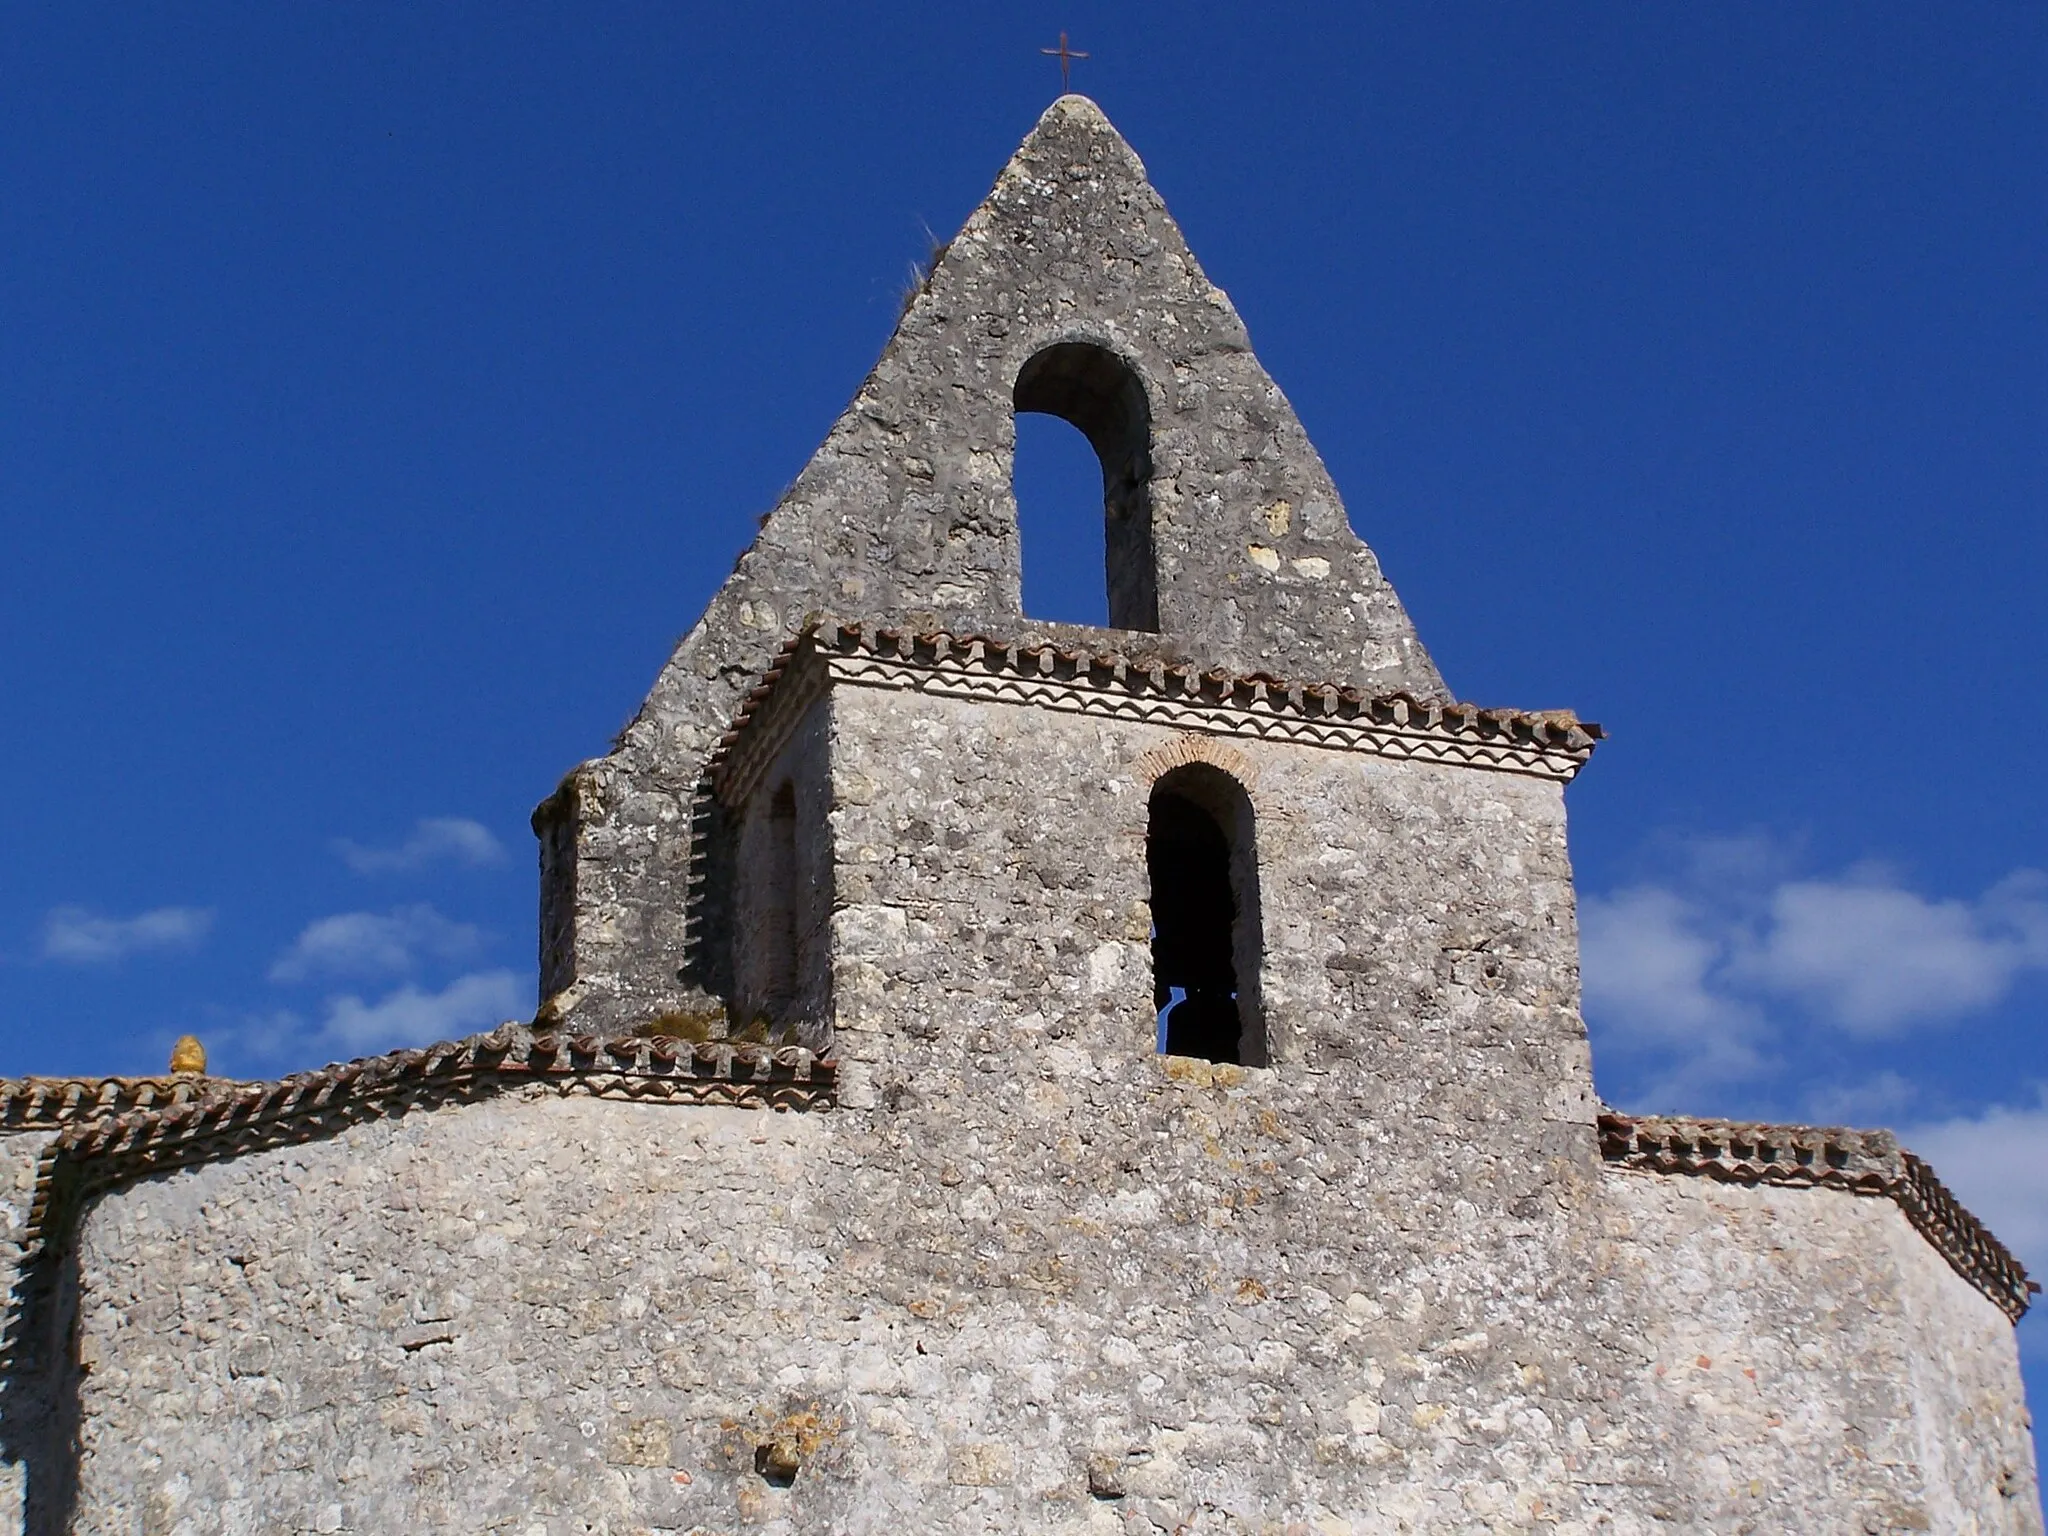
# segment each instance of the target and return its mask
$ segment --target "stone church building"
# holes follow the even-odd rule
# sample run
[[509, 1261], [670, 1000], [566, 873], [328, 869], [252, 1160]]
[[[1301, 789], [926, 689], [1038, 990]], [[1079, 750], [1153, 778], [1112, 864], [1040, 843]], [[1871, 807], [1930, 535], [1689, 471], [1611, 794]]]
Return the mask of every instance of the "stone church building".
[[[2041, 1533], [2043, 1524], [2012, 1327], [2035, 1289], [2009, 1252], [1886, 1132], [1622, 1116], [1596, 1100], [1581, 1012], [1564, 793], [1602, 734], [1570, 713], [1472, 707], [1448, 690], [1227, 297], [1206, 279], [1132, 151], [1087, 99], [1055, 102], [918, 288], [880, 360], [607, 754], [574, 770], [540, 807], [542, 1005], [531, 1024], [265, 1083], [205, 1076], [0, 1083], [13, 1281], [0, 1386], [0, 1529], [113, 1536], [426, 1531], [541, 1536], [809, 1533]], [[1110, 628], [1043, 624], [1023, 614], [1011, 459], [1018, 411], [1072, 422], [1102, 459]]]

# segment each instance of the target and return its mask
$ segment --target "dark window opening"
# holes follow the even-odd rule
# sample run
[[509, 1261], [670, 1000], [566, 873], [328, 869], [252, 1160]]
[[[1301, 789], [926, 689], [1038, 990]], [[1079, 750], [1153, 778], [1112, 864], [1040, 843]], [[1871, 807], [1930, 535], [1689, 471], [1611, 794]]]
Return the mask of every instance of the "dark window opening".
[[797, 892], [796, 811], [794, 787], [787, 782], [777, 789], [770, 806], [767, 877], [772, 927], [772, 968], [766, 979], [766, 1011], [777, 1024], [787, 1019], [799, 989], [799, 932], [797, 918]]
[[785, 783], [775, 790], [761, 819], [743, 841], [738, 928], [742, 936], [738, 1026], [779, 1025], [790, 1022], [800, 991], [800, 940], [795, 795], [793, 785]]
[[1152, 792], [1146, 854], [1151, 893], [1155, 1005], [1160, 1017], [1160, 1048], [1164, 1053], [1246, 1065], [1264, 1065], [1265, 1051], [1257, 989], [1261, 942], [1253, 813], [1244, 789], [1225, 773], [1206, 764], [1191, 764], [1161, 777]]
[[1060, 343], [1035, 354], [1020, 371], [1013, 393], [1013, 407], [1020, 416], [1035, 413], [1060, 418], [1076, 428], [1092, 445], [1101, 473], [1103, 516], [1103, 556], [1108, 624], [1117, 629], [1157, 631], [1158, 608], [1149, 487], [1151, 472], [1149, 409], [1141, 380], [1129, 365], [1106, 348], [1086, 343]]

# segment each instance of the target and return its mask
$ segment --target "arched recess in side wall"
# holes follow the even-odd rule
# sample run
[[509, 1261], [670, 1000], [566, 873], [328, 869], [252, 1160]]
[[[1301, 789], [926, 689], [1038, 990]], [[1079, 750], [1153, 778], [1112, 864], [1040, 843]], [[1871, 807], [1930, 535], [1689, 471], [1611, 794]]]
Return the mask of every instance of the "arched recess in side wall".
[[1127, 361], [1103, 346], [1087, 342], [1062, 342], [1042, 349], [1022, 366], [1012, 393], [1016, 413], [1040, 413], [1066, 420], [1087, 438], [1101, 464], [1105, 526], [1104, 553], [1110, 627], [1157, 632], [1158, 604], [1150, 490], [1152, 469], [1150, 412], [1143, 381]]

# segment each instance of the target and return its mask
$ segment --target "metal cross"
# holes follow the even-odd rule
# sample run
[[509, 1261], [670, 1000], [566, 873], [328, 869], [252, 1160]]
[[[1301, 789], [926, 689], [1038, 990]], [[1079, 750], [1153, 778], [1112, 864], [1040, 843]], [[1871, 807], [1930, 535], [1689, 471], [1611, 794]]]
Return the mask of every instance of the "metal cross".
[[1058, 47], [1041, 49], [1042, 54], [1059, 58], [1062, 75], [1062, 94], [1068, 93], [1071, 62], [1089, 58], [1088, 53], [1069, 50], [1067, 34], [1063, 30], [1060, 35]]

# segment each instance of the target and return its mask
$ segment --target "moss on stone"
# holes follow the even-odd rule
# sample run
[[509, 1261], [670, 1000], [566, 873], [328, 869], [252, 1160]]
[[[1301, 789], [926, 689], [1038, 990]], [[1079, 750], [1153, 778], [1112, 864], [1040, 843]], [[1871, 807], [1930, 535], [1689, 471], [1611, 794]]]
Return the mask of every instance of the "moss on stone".
[[727, 1016], [723, 1004], [711, 1000], [704, 1003], [666, 1010], [635, 1026], [633, 1034], [647, 1038], [676, 1038], [698, 1043], [724, 1038], [727, 1025]]

